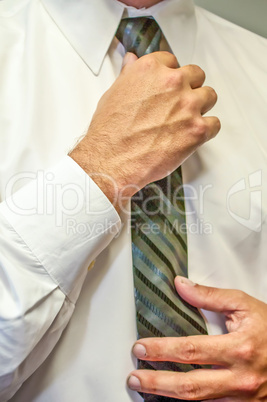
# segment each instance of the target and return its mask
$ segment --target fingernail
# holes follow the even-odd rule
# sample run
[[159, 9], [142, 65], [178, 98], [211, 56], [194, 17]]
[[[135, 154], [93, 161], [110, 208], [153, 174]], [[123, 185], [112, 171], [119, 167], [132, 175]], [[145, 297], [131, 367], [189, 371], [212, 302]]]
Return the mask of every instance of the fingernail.
[[138, 391], [141, 389], [141, 384], [138, 378], [134, 376], [131, 375], [128, 379], [128, 387], [133, 390]]
[[194, 286], [197, 284], [193, 282], [187, 278], [183, 277], [181, 277], [179, 278], [180, 282], [181, 283], [188, 286]]
[[145, 357], [146, 357], [146, 349], [142, 344], [136, 343], [133, 348], [133, 353], [136, 357], [141, 359]]

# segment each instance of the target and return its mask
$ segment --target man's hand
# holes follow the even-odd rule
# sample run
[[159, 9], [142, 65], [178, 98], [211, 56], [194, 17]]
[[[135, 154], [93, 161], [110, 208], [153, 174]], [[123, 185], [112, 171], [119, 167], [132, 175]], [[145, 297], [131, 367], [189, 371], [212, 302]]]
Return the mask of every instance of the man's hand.
[[156, 52], [137, 59], [133, 54], [129, 53], [126, 58], [120, 75], [111, 87], [100, 100], [87, 134], [70, 155], [97, 183], [112, 202], [117, 203], [117, 196], [125, 196], [124, 202], [141, 188], [147, 184], [162, 178], [174, 170], [199, 146], [216, 135], [220, 128], [220, 123], [217, 117], [202, 117], [205, 113], [213, 107], [217, 99], [215, 91], [209, 87], [202, 87], [205, 79], [205, 74], [199, 67], [192, 65], [179, 68], [175, 56], [167, 52]]
[[153, 338], [141, 339], [134, 345], [133, 352], [139, 359], [154, 361], [173, 361], [186, 363], [214, 365], [212, 369], [200, 369], [185, 373], [179, 373], [159, 371], [141, 370], [134, 371], [127, 381], [130, 388], [150, 393], [173, 397], [178, 399], [189, 400], [244, 401], [267, 401], [267, 305], [260, 301], [240, 291], [213, 288], [192, 284], [188, 279], [177, 277], [175, 281], [176, 289], [185, 300], [196, 307], [225, 314], [228, 334], [215, 336], [192, 336], [180, 338]]

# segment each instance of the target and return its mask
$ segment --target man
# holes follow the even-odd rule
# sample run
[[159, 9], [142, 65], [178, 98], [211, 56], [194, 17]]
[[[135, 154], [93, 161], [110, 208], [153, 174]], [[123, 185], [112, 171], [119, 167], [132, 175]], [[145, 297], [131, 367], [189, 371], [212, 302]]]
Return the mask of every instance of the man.
[[[131, 388], [184, 399], [261, 400], [266, 397], [266, 353], [265, 349], [266, 285], [264, 278], [266, 259], [264, 247], [266, 235], [266, 190], [263, 185], [266, 168], [265, 118], [266, 102], [262, 88], [265, 77], [264, 60], [256, 61], [266, 50], [266, 41], [194, 7], [190, 0], [125, 2], [136, 7], [152, 7], [139, 11], [115, 1], [80, 2], [44, 1], [0, 2], [1, 28], [5, 34], [1, 50], [1, 85], [2, 135], [1, 178], [3, 199], [21, 187], [20, 191], [1, 205], [1, 290], [1, 399], [17, 401], [121, 401], [142, 400], [138, 393], [126, 390], [125, 377], [136, 367], [129, 352], [136, 338], [131, 262], [130, 234], [127, 225], [129, 217], [127, 200], [140, 187], [167, 174], [185, 160], [196, 147], [217, 133], [219, 124], [213, 113], [220, 115], [223, 125], [222, 134], [191, 156], [183, 165], [183, 177], [186, 188], [189, 266], [189, 278], [204, 285], [241, 289], [251, 294], [252, 298], [236, 291], [211, 289], [176, 280], [177, 290], [190, 304], [226, 314], [229, 334], [216, 337], [197, 337], [185, 339], [140, 340], [133, 351], [141, 358], [213, 364], [221, 369], [183, 374], [135, 371], [128, 381]], [[166, 40], [182, 66], [199, 63], [207, 73], [207, 86], [216, 87], [221, 99], [209, 118], [200, 116], [216, 102], [214, 92], [202, 86], [204, 73], [197, 67], [184, 67], [177, 71], [177, 62], [171, 54], [160, 53], [138, 60], [132, 55], [127, 55], [122, 72], [112, 88], [123, 62], [124, 49], [113, 36], [124, 12], [130, 16], [152, 15], [162, 28]], [[224, 322], [221, 316], [207, 313], [210, 334], [222, 334]], [[83, 134], [94, 113], [93, 120], [86, 136], [67, 158], [63, 156], [73, 147], [74, 140]], [[123, 220], [119, 237], [120, 218], [103, 193], [114, 203]], [[111, 178], [115, 180], [117, 187], [124, 198], [117, 198]], [[96, 259], [95, 267], [87, 274], [87, 266]], [[145, 152], [148, 140], [153, 154]], [[70, 324], [62, 335], [77, 302]], [[23, 188], [25, 178], [33, 181]], [[18, 387], [34, 372], [17, 393]], [[169, 128], [161, 134], [167, 120]], [[94, 181], [85, 174], [90, 173]]]

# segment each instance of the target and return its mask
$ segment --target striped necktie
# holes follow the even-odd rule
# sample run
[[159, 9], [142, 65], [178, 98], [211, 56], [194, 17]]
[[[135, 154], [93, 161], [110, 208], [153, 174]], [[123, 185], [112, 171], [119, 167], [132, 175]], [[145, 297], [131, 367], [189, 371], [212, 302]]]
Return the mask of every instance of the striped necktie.
[[[170, 337], [207, 334], [205, 323], [199, 311], [180, 298], [175, 289], [174, 280], [176, 275], [187, 276], [187, 240], [185, 214], [181, 169], [179, 168], [170, 175], [163, 179], [148, 185], [137, 193], [132, 199], [131, 205], [132, 209], [132, 246], [134, 281], [138, 337]], [[155, 19], [148, 17], [122, 19], [116, 35], [127, 51], [134, 52], [138, 57], [158, 50], [161, 38], [161, 31]], [[140, 361], [138, 367], [148, 369], [178, 371], [188, 371], [202, 366], [167, 362], [148, 362]], [[142, 394], [145, 401], [158, 402], [177, 401], [177, 399], [155, 395]]]

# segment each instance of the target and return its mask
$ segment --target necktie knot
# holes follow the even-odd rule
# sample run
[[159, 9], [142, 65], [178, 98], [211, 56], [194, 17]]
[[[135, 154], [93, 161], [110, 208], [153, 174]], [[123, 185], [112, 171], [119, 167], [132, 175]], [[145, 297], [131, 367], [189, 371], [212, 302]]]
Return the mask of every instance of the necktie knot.
[[122, 43], [125, 48], [126, 52], [132, 52], [137, 55], [138, 58], [146, 54], [154, 52], [159, 50], [160, 41], [162, 36], [161, 31], [156, 21], [151, 17], [137, 17], [135, 18], [128, 18], [122, 19], [117, 31], [116, 34], [117, 39]]

